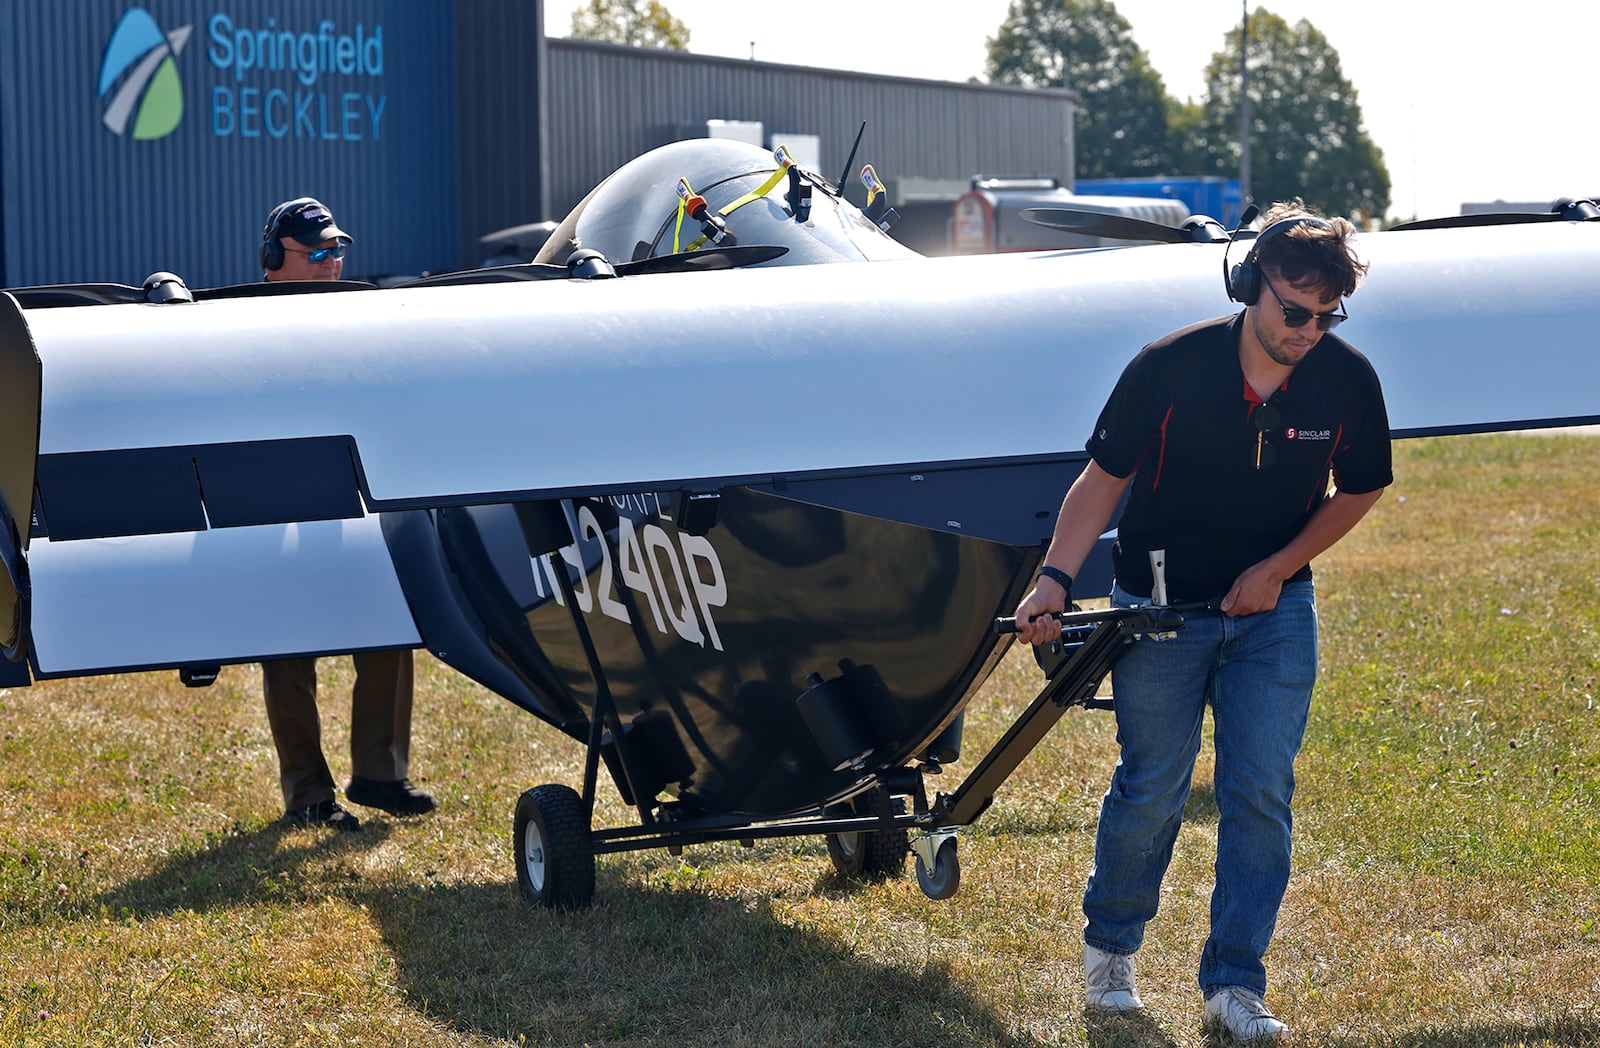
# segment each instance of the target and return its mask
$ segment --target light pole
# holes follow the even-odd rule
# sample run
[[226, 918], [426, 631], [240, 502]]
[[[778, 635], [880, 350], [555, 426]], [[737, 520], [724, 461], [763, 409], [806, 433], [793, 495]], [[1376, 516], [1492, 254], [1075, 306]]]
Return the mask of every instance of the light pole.
[[1250, 105], [1247, 54], [1248, 50], [1249, 24], [1248, 0], [1242, 0], [1243, 14], [1241, 26], [1239, 60], [1240, 84], [1240, 118], [1239, 133], [1241, 149], [1240, 174], [1240, 194], [1241, 208], [1248, 207], [1252, 200], [1251, 179], [1251, 162]]

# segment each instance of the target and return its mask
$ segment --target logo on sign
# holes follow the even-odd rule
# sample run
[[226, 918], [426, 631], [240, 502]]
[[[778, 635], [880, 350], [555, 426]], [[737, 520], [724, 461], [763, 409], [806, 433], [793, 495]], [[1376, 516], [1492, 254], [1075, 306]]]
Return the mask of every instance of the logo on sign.
[[188, 42], [193, 26], [183, 26], [168, 33], [163, 31], [147, 11], [133, 7], [122, 16], [106, 48], [100, 72], [98, 93], [104, 108], [101, 121], [115, 134], [141, 140], [159, 139], [175, 131], [184, 113], [184, 98], [175, 60]]

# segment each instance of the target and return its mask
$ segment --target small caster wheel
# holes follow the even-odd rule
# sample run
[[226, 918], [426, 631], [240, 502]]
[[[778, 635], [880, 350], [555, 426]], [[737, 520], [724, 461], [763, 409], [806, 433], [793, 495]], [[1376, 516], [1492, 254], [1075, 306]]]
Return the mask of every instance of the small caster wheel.
[[934, 900], [943, 900], [952, 897], [958, 889], [960, 880], [960, 870], [955, 838], [951, 837], [941, 842], [937, 850], [932, 871], [928, 870], [922, 855], [918, 853], [916, 861], [916, 874], [919, 885], [926, 896]]

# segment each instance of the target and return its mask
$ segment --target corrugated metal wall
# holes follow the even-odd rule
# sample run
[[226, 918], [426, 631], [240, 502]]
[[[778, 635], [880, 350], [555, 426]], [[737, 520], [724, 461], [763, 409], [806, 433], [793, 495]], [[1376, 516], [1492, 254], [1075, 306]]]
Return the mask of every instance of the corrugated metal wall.
[[550, 204], [558, 218], [609, 172], [640, 153], [683, 137], [682, 126], [718, 119], [762, 122], [765, 131], [816, 134], [822, 141], [821, 174], [838, 178], [862, 120], [868, 124], [854, 167], [869, 161], [882, 178], [967, 178], [976, 173], [1054, 173], [1070, 183], [1072, 172], [1072, 93], [898, 78], [551, 38], [548, 45]]
[[[641, 152], [695, 133], [709, 120], [759, 121], [767, 131], [819, 136], [822, 174], [837, 178], [861, 121], [869, 123], [856, 164], [872, 162], [882, 178], [964, 179], [975, 173], [1071, 173], [1071, 93], [903, 79], [558, 39], [545, 42], [541, 0], [204, 0], [0, 0], [0, 285], [104, 280], [137, 284], [155, 270], [173, 270], [196, 288], [254, 280], [262, 222], [274, 203], [303, 194], [320, 197], [357, 239], [345, 275], [372, 278], [479, 264], [477, 237], [507, 226], [561, 216], [607, 174]], [[245, 54], [284, 37], [288, 67]]]
[[[265, 214], [277, 202], [300, 195], [320, 196], [357, 240], [346, 275], [407, 272], [454, 262], [457, 243], [453, 2], [446, 0], [146, 0], [0, 0], [0, 206], [6, 285], [97, 280], [139, 284], [153, 270], [174, 270], [194, 287], [248, 281], [260, 276], [255, 260]], [[261, 34], [291, 34], [294, 69], [252, 60]], [[123, 86], [131, 117], [119, 132], [105, 122]]]
[[542, 219], [548, 212], [547, 94], [542, 88], [547, 60], [543, 24], [543, 4], [529, 0], [459, 0], [456, 12], [457, 50], [457, 106], [462, 264], [475, 265], [485, 257], [477, 237], [497, 230]]

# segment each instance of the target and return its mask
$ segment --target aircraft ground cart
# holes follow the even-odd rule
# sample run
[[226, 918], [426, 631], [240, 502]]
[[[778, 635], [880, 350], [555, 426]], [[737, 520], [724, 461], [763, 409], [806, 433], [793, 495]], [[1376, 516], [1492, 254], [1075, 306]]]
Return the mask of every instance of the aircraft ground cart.
[[[514, 852], [519, 886], [527, 899], [547, 907], [580, 908], [593, 901], [596, 859], [599, 855], [656, 848], [679, 854], [686, 846], [725, 841], [751, 845], [756, 839], [825, 835], [829, 857], [840, 875], [878, 879], [900, 876], [908, 853], [914, 856], [918, 885], [931, 900], [953, 897], [961, 881], [956, 830], [972, 824], [990, 805], [998, 789], [1070, 707], [1110, 709], [1110, 701], [1097, 698], [1098, 687], [1131, 641], [1141, 636], [1167, 634], [1183, 627], [1183, 614], [1207, 607], [1199, 604], [1071, 612], [1061, 616], [1062, 641], [1039, 659], [1048, 679], [1036, 697], [954, 790], [928, 795], [926, 777], [944, 772], [937, 759], [877, 772], [862, 790], [846, 801], [778, 819], [750, 819], [728, 814], [692, 815], [680, 811], [675, 803], [637, 803], [639, 824], [620, 827], [592, 826], [596, 787], [605, 733], [622, 731], [597, 658], [592, 664], [598, 686], [581, 793], [565, 785], [547, 784], [528, 789], [518, 800], [514, 825]], [[629, 769], [627, 756], [618, 747], [613, 772], [626, 798]], [[996, 632], [1012, 632], [1013, 624], [997, 619]], [[580, 634], [585, 634], [580, 616], [575, 616]]]

